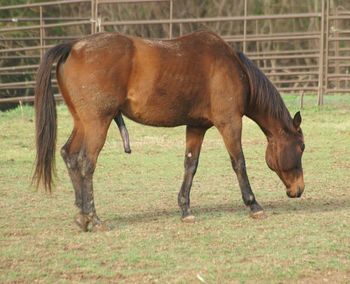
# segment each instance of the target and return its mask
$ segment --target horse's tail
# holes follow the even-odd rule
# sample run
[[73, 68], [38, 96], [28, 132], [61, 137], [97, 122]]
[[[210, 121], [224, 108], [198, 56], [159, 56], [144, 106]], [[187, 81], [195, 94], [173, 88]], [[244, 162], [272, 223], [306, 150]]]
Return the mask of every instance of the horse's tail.
[[60, 44], [52, 48], [44, 55], [36, 75], [35, 100], [36, 140], [36, 164], [32, 182], [38, 187], [41, 182], [44, 185], [45, 189], [51, 191], [52, 183], [52, 177], [55, 172], [55, 153], [56, 143], [57, 121], [56, 106], [54, 97], [52, 93], [51, 84], [51, 69], [55, 61], [58, 61], [57, 66], [69, 55], [72, 45], [71, 43], [66, 43], [64, 44]]

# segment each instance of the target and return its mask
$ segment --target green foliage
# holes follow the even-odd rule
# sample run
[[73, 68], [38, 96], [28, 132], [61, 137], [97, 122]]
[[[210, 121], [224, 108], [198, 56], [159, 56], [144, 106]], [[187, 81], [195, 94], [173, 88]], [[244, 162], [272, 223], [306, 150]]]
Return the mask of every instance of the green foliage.
[[[174, 283], [198, 283], [203, 279], [208, 283], [348, 283], [350, 278], [350, 229], [349, 161], [350, 151], [350, 96], [326, 96], [327, 107], [315, 108], [316, 96], [305, 96], [305, 108], [302, 112], [306, 149], [303, 161], [306, 186], [304, 196], [298, 200], [288, 199], [277, 176], [268, 169], [264, 160], [266, 140], [258, 127], [248, 119], [244, 120], [243, 141], [249, 176], [254, 192], [268, 215], [268, 219], [259, 221], [250, 219], [241, 199], [237, 183], [221, 138], [215, 129], [209, 130], [205, 138], [200, 163], [191, 194], [192, 207], [197, 219], [197, 224], [181, 224], [177, 196], [183, 173], [184, 127], [169, 129], [145, 127], [126, 120], [133, 152], [130, 156], [123, 153], [121, 141], [116, 126], [111, 125], [107, 141], [100, 156], [95, 177], [95, 199], [98, 213], [112, 229], [106, 233], [81, 233], [73, 222], [74, 208], [74, 193], [64, 165], [57, 149], [57, 162], [58, 178], [55, 191], [50, 195], [29, 187], [34, 157], [34, 133], [33, 108], [25, 107], [0, 114], [0, 186], [1, 190], [0, 207], [0, 282], [63, 282]], [[58, 109], [58, 146], [63, 145], [69, 136], [72, 122], [66, 107], [62, 104]], [[292, 113], [298, 110], [299, 96], [283, 96]]]
[[[262, 57], [255, 61], [259, 67], [263, 68], [268, 73], [285, 73], [281, 75], [270, 75], [270, 79], [276, 82], [278, 87], [299, 88], [318, 88], [318, 75], [316, 69], [312, 66], [317, 66], [319, 62], [317, 51], [320, 45], [319, 39], [306, 39], [276, 40], [248, 40], [246, 44], [246, 53]], [[71, 2], [67, 1], [63, 4], [45, 6], [42, 10], [45, 24], [58, 24], [58, 27], [45, 27], [43, 34], [43, 44], [47, 46], [82, 37], [91, 33], [92, 23], [63, 26], [59, 24], [69, 21], [89, 20], [92, 15], [90, 2]], [[170, 9], [169, 2], [165, 1], [160, 2], [122, 3], [99, 3], [98, 8], [98, 15], [103, 23], [110, 22], [141, 20], [168, 20], [170, 16]], [[40, 32], [38, 28], [22, 31], [5, 32], [0, 34], [0, 47], [11, 51], [1, 53], [0, 67], [35, 65], [39, 63], [42, 50], [16, 51], [9, 50], [14, 48], [40, 46]], [[221, 0], [217, 1], [201, 0], [175, 0], [173, 4], [173, 19], [188, 19], [206, 17], [210, 18], [243, 16], [244, 12], [245, 2], [241, 0]], [[313, 37], [321, 31], [321, 22], [319, 17], [288, 18], [248, 20], [246, 24], [248, 37], [268, 34], [292, 35], [304, 33]], [[247, 0], [247, 15], [278, 15], [304, 13], [321, 13], [321, 0], [297, 0], [293, 1], [279, 0]], [[228, 38], [243, 37], [244, 29], [243, 20], [220, 21], [177, 23], [172, 24], [172, 36], [177, 37], [198, 30], [208, 29]], [[40, 11], [39, 7], [24, 7], [10, 10], [0, 10], [0, 28], [6, 28], [22, 26], [38, 26], [39, 22]], [[103, 25], [101, 30], [111, 32], [115, 31], [127, 34], [150, 38], [168, 38], [170, 34], [170, 25], [166, 24], [120, 25]], [[334, 61], [332, 57], [342, 56], [347, 57], [349, 52], [349, 40], [329, 40], [328, 73], [347, 74], [349, 67], [338, 60]], [[35, 69], [17, 71], [9, 69], [0, 74], [1, 83], [10, 83], [34, 81]], [[340, 20], [329, 20], [330, 33], [328, 38], [343, 38], [342, 33], [346, 33], [348, 24], [346, 19]], [[33, 83], [29, 89], [22, 88], [1, 88], [0, 95], [5, 97], [33, 95]], [[330, 6], [330, 15], [350, 10], [350, 1], [342, 0], [329, 0]], [[349, 80], [331, 78], [328, 88], [350, 88]], [[35, 0], [14, 0], [8, 1], [2, 0], [7, 5], [47, 2], [55, 3], [55, 1]], [[276, 51], [293, 51], [297, 54], [291, 54], [291, 58], [276, 58], [270, 54]], [[242, 42], [235, 41], [231, 43], [234, 48], [242, 50], [243, 46]], [[308, 56], [297, 58], [299, 52], [305, 52]], [[290, 74], [289, 67], [301, 66], [296, 69], [291, 69], [294, 74]]]

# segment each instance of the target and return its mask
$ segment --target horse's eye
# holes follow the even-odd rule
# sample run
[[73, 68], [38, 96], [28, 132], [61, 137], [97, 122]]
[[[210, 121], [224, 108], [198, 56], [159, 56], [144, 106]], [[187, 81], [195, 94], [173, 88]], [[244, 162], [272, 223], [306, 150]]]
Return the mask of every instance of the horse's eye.
[[305, 150], [305, 146], [304, 142], [301, 146], [301, 150], [304, 151]]

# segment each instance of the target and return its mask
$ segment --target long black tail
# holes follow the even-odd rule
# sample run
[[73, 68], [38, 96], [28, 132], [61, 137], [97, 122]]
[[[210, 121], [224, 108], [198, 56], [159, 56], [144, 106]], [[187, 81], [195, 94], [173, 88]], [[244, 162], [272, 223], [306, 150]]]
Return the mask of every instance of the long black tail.
[[56, 143], [57, 121], [56, 106], [54, 97], [52, 93], [51, 82], [51, 70], [54, 63], [58, 61], [58, 65], [68, 57], [72, 47], [72, 43], [66, 43], [64, 44], [60, 44], [50, 49], [45, 55], [42, 60], [36, 75], [35, 100], [36, 141], [36, 163], [33, 177], [33, 181], [38, 188], [40, 183], [44, 184], [45, 189], [51, 191], [52, 183], [52, 176], [55, 171], [55, 153]]

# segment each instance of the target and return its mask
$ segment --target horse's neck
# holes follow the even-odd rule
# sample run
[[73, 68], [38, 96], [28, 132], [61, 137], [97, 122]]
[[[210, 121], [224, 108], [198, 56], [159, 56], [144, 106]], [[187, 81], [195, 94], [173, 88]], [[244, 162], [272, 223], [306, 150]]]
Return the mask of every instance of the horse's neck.
[[267, 116], [264, 114], [257, 112], [253, 112], [255, 113], [247, 113], [246, 116], [248, 117], [258, 124], [261, 129], [267, 138], [267, 139], [271, 139], [280, 135], [282, 130], [289, 127], [288, 126], [288, 125], [283, 119], [275, 118], [271, 116]]

